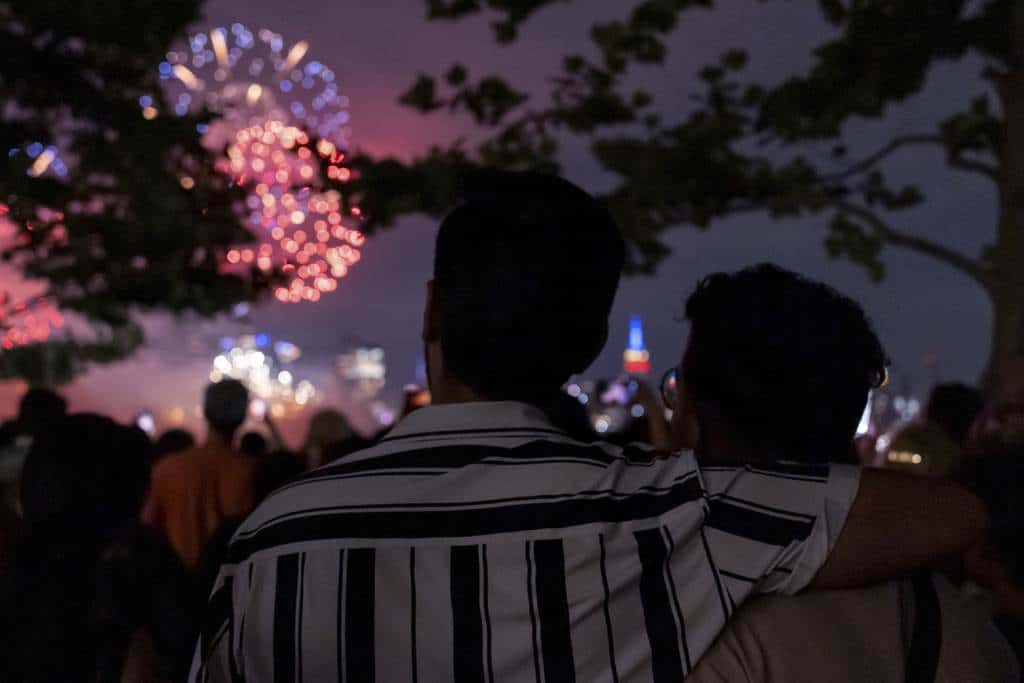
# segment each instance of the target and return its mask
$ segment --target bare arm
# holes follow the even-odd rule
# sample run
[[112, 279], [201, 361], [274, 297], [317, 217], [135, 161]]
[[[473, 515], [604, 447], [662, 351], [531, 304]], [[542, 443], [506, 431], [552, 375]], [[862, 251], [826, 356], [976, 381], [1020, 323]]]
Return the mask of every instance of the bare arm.
[[263, 418], [273, 440], [276, 444], [278, 449], [287, 450], [287, 446], [282, 436], [276, 423], [272, 418], [269, 409], [268, 409]]
[[657, 393], [644, 381], [637, 378], [633, 378], [638, 384], [636, 395], [637, 401], [644, 409], [648, 427], [650, 444], [658, 451], [672, 451], [670, 428], [665, 416], [665, 409]]
[[981, 501], [962, 487], [950, 482], [873, 469], [863, 470], [857, 495], [835, 547], [811, 584], [812, 589], [856, 587], [892, 578], [936, 564], [942, 558], [965, 551], [981, 538], [988, 524], [987, 513]]

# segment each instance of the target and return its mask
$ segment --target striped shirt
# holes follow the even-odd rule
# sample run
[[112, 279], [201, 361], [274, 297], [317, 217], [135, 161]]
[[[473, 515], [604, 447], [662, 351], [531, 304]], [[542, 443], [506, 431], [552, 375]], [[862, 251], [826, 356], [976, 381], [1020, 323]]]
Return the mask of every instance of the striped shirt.
[[640, 446], [623, 448], [572, 441], [526, 404], [503, 402], [427, 407], [409, 416], [376, 446], [318, 470], [275, 493], [248, 518], [234, 538], [212, 595], [190, 678], [191, 682], [373, 681], [645, 681], [677, 683], [687, 675], [736, 609], [754, 592], [795, 592], [805, 587], [821, 567], [844, 522], [858, 483], [856, 468], [780, 465], [767, 468], [699, 468], [690, 452], [663, 458]]

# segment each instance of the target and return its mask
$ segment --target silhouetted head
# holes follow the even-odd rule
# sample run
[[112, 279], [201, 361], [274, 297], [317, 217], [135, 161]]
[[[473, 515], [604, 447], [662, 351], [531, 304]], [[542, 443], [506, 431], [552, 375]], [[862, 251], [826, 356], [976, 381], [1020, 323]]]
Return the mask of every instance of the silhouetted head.
[[351, 439], [355, 434], [347, 418], [341, 413], [335, 410], [328, 409], [319, 411], [312, 417], [303, 451], [306, 459], [306, 468], [313, 469], [327, 462], [327, 455], [331, 447]]
[[66, 415], [67, 405], [65, 399], [53, 391], [46, 389], [35, 388], [27, 391], [20, 401], [18, 422], [20, 431], [34, 436], [46, 430], [52, 429], [54, 424], [60, 419]]
[[806, 462], [825, 461], [849, 452], [870, 391], [884, 380], [887, 363], [885, 352], [861, 306], [833, 289], [767, 263], [730, 274], [715, 274], [703, 280], [687, 302], [686, 315], [693, 326], [682, 366], [682, 406], [673, 419], [677, 433], [685, 432], [684, 423], [691, 419], [698, 425], [702, 445], [712, 437], [725, 437], [744, 452]]
[[240, 438], [239, 447], [240, 453], [255, 458], [261, 458], [266, 456], [268, 452], [268, 446], [267, 441], [264, 436], [257, 432], [248, 432]]
[[929, 421], [943, 429], [951, 439], [962, 446], [966, 443], [969, 431], [984, 406], [983, 398], [980, 391], [964, 384], [952, 383], [937, 385], [932, 391], [926, 407], [926, 416]]
[[34, 532], [47, 536], [62, 535], [72, 541], [76, 535], [88, 539], [99, 538], [137, 519], [148, 487], [150, 468], [149, 439], [139, 430], [122, 426], [107, 418], [91, 414], [77, 414], [63, 418], [35, 439], [25, 462], [22, 477], [22, 505], [25, 522]]
[[170, 429], [161, 434], [157, 439], [153, 448], [153, 456], [155, 460], [167, 455], [180, 452], [192, 448], [196, 442], [194, 436], [186, 430], [182, 429]]
[[618, 228], [602, 204], [568, 181], [549, 175], [488, 171], [475, 175], [465, 185], [462, 204], [444, 219], [437, 237], [434, 272], [424, 329], [432, 391], [435, 400], [444, 401], [443, 377], [451, 377], [470, 389], [478, 399], [534, 401], [552, 395], [573, 374], [585, 370], [600, 352], [607, 338], [607, 321], [624, 261], [624, 244]]
[[204, 402], [204, 415], [212, 430], [231, 442], [235, 433], [245, 421], [248, 412], [249, 396], [248, 391], [242, 383], [233, 379], [227, 379], [209, 385], [206, 390]]

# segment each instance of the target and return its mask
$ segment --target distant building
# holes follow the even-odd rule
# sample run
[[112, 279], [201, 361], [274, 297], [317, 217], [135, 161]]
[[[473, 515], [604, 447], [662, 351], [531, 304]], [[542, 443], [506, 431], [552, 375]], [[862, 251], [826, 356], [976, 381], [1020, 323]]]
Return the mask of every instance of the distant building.
[[338, 356], [337, 366], [338, 374], [344, 382], [354, 389], [357, 397], [363, 399], [373, 399], [386, 384], [386, 368], [384, 351], [377, 347], [370, 348], [360, 347]]
[[650, 373], [651, 368], [650, 355], [644, 345], [642, 321], [639, 316], [632, 316], [630, 320], [628, 344], [624, 354], [624, 369], [627, 374], [634, 375], [646, 375]]

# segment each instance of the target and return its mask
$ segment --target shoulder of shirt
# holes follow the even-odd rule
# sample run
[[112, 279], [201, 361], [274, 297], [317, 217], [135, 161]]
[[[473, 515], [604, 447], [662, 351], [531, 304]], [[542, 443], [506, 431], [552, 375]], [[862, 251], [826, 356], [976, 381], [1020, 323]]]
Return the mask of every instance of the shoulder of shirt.
[[[301, 511], [304, 506], [295, 502], [317, 500], [317, 495], [305, 496], [301, 489], [317, 486], [327, 480], [325, 473], [340, 465], [354, 465], [388, 455], [397, 454], [418, 449], [411, 443], [402, 446], [385, 440], [365, 449], [352, 453], [308, 473], [272, 493], [258, 505], [243, 524], [240, 531], [250, 531], [266, 519]], [[576, 441], [566, 436], [554, 439], [559, 443], [579, 447], [596, 448], [615, 459], [613, 463], [633, 467], [644, 472], [644, 481], [631, 488], [640, 489], [654, 481], [663, 481], [674, 472], [678, 473], [699, 470], [696, 460], [691, 451], [666, 452], [657, 450], [645, 444], [637, 443], [620, 446], [601, 441], [587, 442]], [[337, 495], [341, 500], [349, 486], [356, 489], [366, 486], [366, 478], [356, 478], [347, 480], [332, 480], [332, 496]], [[453, 440], [450, 445], [489, 445], [485, 443], [464, 442]], [[548, 437], [540, 440], [554, 440]]]

